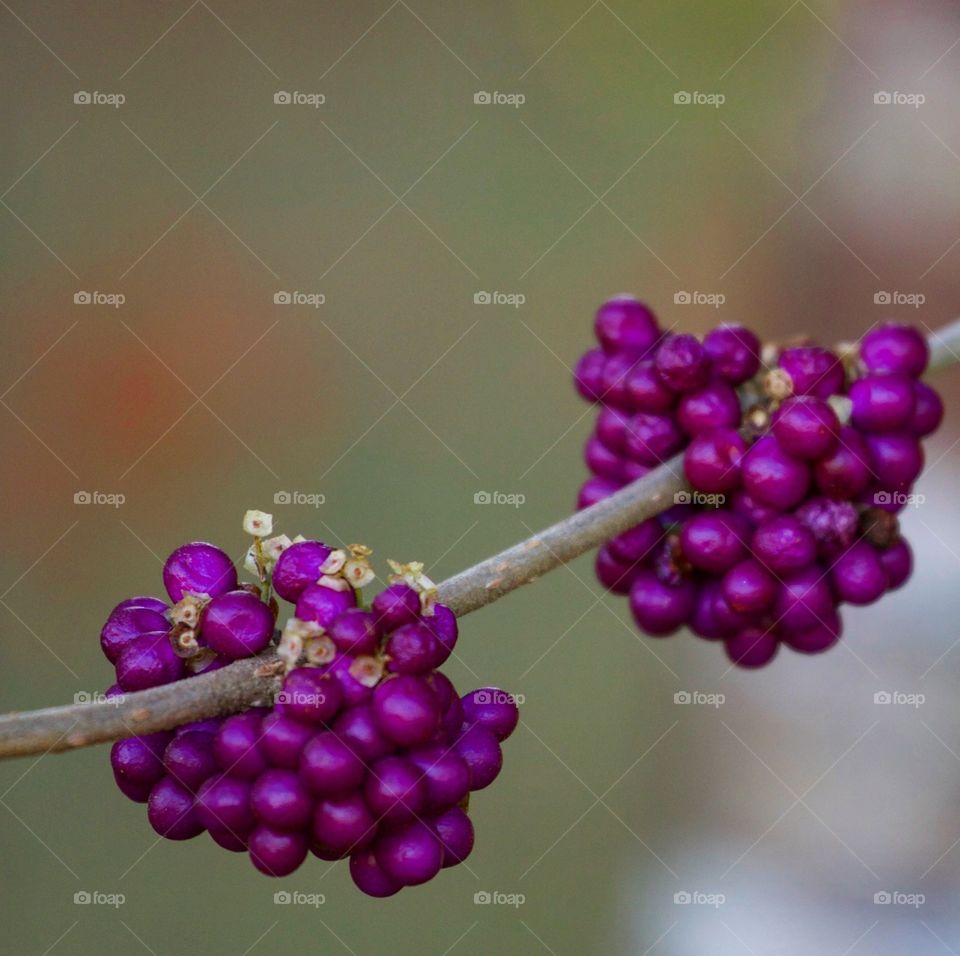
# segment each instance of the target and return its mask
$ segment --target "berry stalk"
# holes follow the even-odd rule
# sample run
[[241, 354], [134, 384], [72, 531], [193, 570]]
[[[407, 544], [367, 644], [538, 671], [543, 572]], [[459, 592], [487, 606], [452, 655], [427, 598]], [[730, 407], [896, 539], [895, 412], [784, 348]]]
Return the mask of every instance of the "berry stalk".
[[[272, 702], [282, 682], [283, 663], [273, 650], [185, 681], [179, 681], [90, 704], [62, 706], [0, 716], [0, 758], [57, 752], [173, 728], [188, 722], [234, 713]], [[438, 596], [458, 617], [479, 609], [672, 506], [676, 494], [690, 490], [682, 469], [682, 455], [678, 455], [615, 493], [438, 584]], [[929, 335], [930, 371], [940, 370], [960, 361], [960, 319]]]

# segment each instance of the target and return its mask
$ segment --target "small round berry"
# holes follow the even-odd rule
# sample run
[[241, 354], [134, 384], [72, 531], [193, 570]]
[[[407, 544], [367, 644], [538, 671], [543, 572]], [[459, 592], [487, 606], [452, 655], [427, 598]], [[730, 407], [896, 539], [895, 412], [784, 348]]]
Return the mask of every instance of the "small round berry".
[[784, 349], [779, 358], [779, 365], [791, 378], [793, 395], [812, 395], [825, 400], [832, 395], [843, 391], [845, 377], [843, 367], [838, 357], [828, 350], [819, 347], [806, 346]]
[[610, 408], [602, 408], [598, 415], [596, 422], [596, 433], [601, 442], [614, 453], [621, 453], [625, 449], [631, 416], [616, 409]]
[[224, 774], [207, 780], [201, 787], [197, 794], [196, 807], [199, 820], [210, 831], [226, 831], [236, 834], [247, 834], [256, 822], [250, 805], [251, 785], [249, 781]]
[[316, 583], [322, 575], [321, 567], [330, 555], [331, 549], [321, 542], [312, 540], [294, 543], [284, 550], [277, 561], [272, 574], [272, 583], [274, 589], [280, 597], [289, 602], [296, 603], [306, 587]]
[[739, 517], [724, 511], [698, 513], [684, 524], [680, 537], [681, 547], [686, 558], [694, 567], [716, 574], [725, 572], [747, 556], [747, 528]]
[[616, 481], [620, 480], [622, 476], [622, 460], [618, 455], [606, 447], [600, 439], [594, 435], [589, 438], [585, 446], [584, 454], [585, 462], [588, 468], [594, 475]]
[[913, 414], [908, 424], [908, 430], [919, 438], [924, 438], [936, 431], [942, 420], [944, 413], [943, 403], [938, 393], [925, 383], [917, 381], [913, 383], [915, 405]]
[[840, 431], [840, 424], [835, 412], [827, 402], [813, 396], [804, 395], [789, 398], [779, 406], [772, 419], [772, 430], [778, 442], [785, 452], [794, 457], [807, 460], [818, 459], [828, 454], [836, 447]]
[[810, 485], [810, 470], [807, 464], [789, 455], [773, 435], [764, 435], [747, 452], [743, 460], [741, 472], [744, 489], [753, 497], [761, 502], [782, 510], [790, 509], [802, 500]]
[[171, 600], [178, 603], [188, 593], [213, 597], [236, 589], [238, 583], [237, 572], [231, 559], [224, 551], [204, 542], [194, 542], [177, 548], [168, 558], [163, 568], [163, 581]]
[[708, 494], [718, 494], [732, 491], [739, 486], [741, 479], [741, 463], [748, 449], [745, 440], [734, 429], [718, 429], [700, 434], [692, 439], [684, 454], [684, 472], [691, 485], [698, 490]]
[[841, 555], [832, 566], [831, 577], [835, 593], [840, 600], [856, 605], [867, 605], [879, 599], [886, 590], [888, 583], [887, 574], [877, 552], [869, 542], [863, 540], [856, 542]]
[[256, 868], [267, 875], [278, 877], [288, 875], [297, 869], [305, 859], [308, 851], [308, 842], [305, 834], [301, 832], [284, 831], [261, 824], [253, 829], [249, 837], [249, 852], [251, 860]]
[[427, 792], [427, 783], [420, 769], [409, 761], [400, 757], [387, 757], [371, 765], [363, 789], [365, 802], [375, 818], [391, 822], [398, 822], [421, 813], [426, 806]]
[[455, 744], [457, 752], [467, 765], [469, 771], [470, 791], [481, 790], [490, 785], [498, 775], [502, 767], [502, 753], [499, 743], [493, 733], [482, 725], [474, 724], [464, 730]]
[[376, 617], [378, 625], [385, 631], [391, 631], [405, 624], [416, 622], [420, 615], [420, 599], [416, 590], [404, 583], [396, 583], [389, 586], [375, 596], [372, 603], [372, 610]]
[[377, 830], [377, 822], [369, 810], [360, 792], [354, 792], [344, 795], [322, 799], [317, 803], [312, 820], [312, 835], [319, 844], [340, 856], [361, 850], [373, 843]]
[[368, 705], [361, 705], [344, 711], [337, 718], [333, 726], [334, 731], [341, 740], [364, 761], [369, 763], [380, 759], [392, 753], [395, 745], [380, 731], [373, 714], [372, 708]]
[[895, 590], [904, 584], [911, 574], [913, 562], [912, 552], [906, 539], [900, 538], [890, 548], [880, 551], [879, 555], [881, 563], [888, 576], [889, 590]]
[[471, 775], [467, 765], [463, 759], [454, 751], [442, 746], [432, 744], [409, 751], [407, 757], [422, 773], [426, 783], [426, 808], [435, 811], [443, 810], [460, 802], [470, 790]]
[[169, 777], [163, 777], [151, 790], [147, 806], [147, 815], [149, 823], [159, 835], [172, 840], [185, 840], [190, 839], [202, 833], [204, 828], [196, 811], [193, 794], [178, 782]]
[[121, 606], [114, 609], [101, 631], [100, 642], [104, 654], [111, 663], [116, 664], [123, 650], [131, 641], [148, 632], [165, 632], [169, 630], [170, 625], [163, 613], [155, 608], [143, 606]]
[[631, 564], [644, 560], [651, 554], [652, 550], [660, 540], [663, 534], [658, 522], [654, 519], [649, 519], [639, 524], [634, 526], [611, 539], [606, 546], [611, 556], [620, 562]]
[[232, 716], [224, 721], [214, 739], [214, 753], [223, 771], [234, 777], [252, 780], [265, 770], [267, 765], [259, 746], [263, 718], [258, 711], [250, 711]]
[[163, 614], [169, 607], [168, 603], [158, 598], [150, 596], [136, 596], [121, 601], [111, 612], [111, 618], [114, 613], [128, 608], [137, 607], [145, 607]]
[[212, 599], [203, 611], [200, 622], [200, 634], [210, 648], [223, 656], [235, 659], [252, 656], [264, 649], [270, 641], [274, 628], [274, 616], [269, 606], [248, 591], [238, 590], [226, 593]]
[[779, 647], [779, 641], [777, 637], [771, 630], [757, 627], [745, 629], [725, 641], [725, 649], [730, 660], [735, 664], [743, 668], [752, 669], [764, 666], [771, 661], [776, 654]]
[[376, 652], [380, 638], [375, 616], [372, 612], [358, 608], [350, 608], [337, 616], [327, 629], [327, 633], [340, 651], [356, 655], [368, 655]]
[[591, 478], [581, 487], [577, 501], [577, 509], [581, 510], [591, 506], [615, 493], [623, 486], [621, 482], [613, 482], [607, 479], [599, 478]]
[[605, 362], [605, 356], [602, 350], [598, 348], [589, 351], [580, 358], [574, 371], [574, 380], [577, 390], [582, 397], [588, 401], [595, 402], [600, 400], [602, 393], [602, 380]]
[[876, 483], [886, 491], [906, 493], [920, 474], [924, 463], [924, 455], [919, 440], [908, 432], [866, 436], [866, 443], [871, 467]]
[[388, 662], [387, 669], [394, 673], [415, 674], [424, 673], [436, 666], [441, 655], [441, 648], [439, 642], [430, 628], [423, 623], [419, 622], [403, 625], [391, 633], [386, 643], [385, 650]]
[[716, 640], [730, 636], [729, 629], [722, 625], [716, 611], [718, 602], [724, 600], [721, 589], [720, 582], [713, 578], [705, 580], [698, 590], [695, 605], [688, 622], [689, 629], [698, 636], [707, 640]]
[[745, 519], [751, 527], [755, 527], [776, 516], [780, 513], [777, 509], [758, 501], [742, 489], [738, 489], [730, 495], [729, 505], [732, 512]]
[[817, 544], [818, 556], [827, 559], [832, 559], [853, 542], [858, 533], [859, 516], [855, 507], [849, 502], [835, 500], [821, 496], [816, 496], [807, 499], [795, 510], [794, 515], [812, 534]]
[[375, 688], [372, 703], [373, 714], [379, 728], [384, 735], [399, 745], [408, 747], [426, 743], [438, 729], [441, 714], [437, 698], [422, 677], [411, 675], [400, 675], [381, 683]]
[[838, 640], [842, 632], [842, 624], [840, 616], [836, 611], [832, 611], [813, 627], [804, 631], [784, 633], [783, 642], [796, 651], [805, 654], [815, 654], [823, 652], [833, 646]]
[[787, 515], [781, 515], [770, 519], [758, 526], [751, 541], [751, 547], [755, 556], [776, 575], [783, 575], [801, 571], [813, 562], [816, 556], [816, 540], [809, 530], [797, 518]]
[[738, 386], [752, 377], [759, 371], [761, 346], [758, 337], [745, 327], [738, 325], [723, 325], [710, 331], [704, 338], [704, 350], [710, 360], [713, 372], [731, 385]]
[[299, 721], [313, 725], [327, 723], [332, 720], [339, 710], [343, 700], [343, 691], [336, 678], [316, 668], [308, 667], [299, 667], [289, 672], [285, 679], [280, 693], [277, 698], [278, 709], [283, 713]]
[[838, 445], [831, 454], [817, 461], [814, 466], [814, 475], [815, 483], [822, 493], [839, 500], [849, 500], [854, 498], [868, 486], [872, 476], [867, 446], [857, 431], [849, 426], [843, 426], [840, 432]]
[[631, 355], [640, 356], [646, 353], [657, 340], [660, 334], [654, 313], [645, 305], [627, 294], [610, 299], [601, 306], [596, 315], [595, 330], [598, 339], [607, 352], [623, 352]]
[[167, 774], [188, 790], [195, 793], [206, 780], [219, 773], [220, 768], [214, 753], [214, 735], [198, 731], [189, 731], [177, 735], [170, 741], [165, 750], [163, 760]]
[[302, 591], [296, 605], [295, 615], [299, 620], [315, 622], [325, 629], [329, 627], [339, 615], [356, 605], [356, 593], [351, 586], [339, 591], [321, 584], [311, 584]]
[[690, 392], [702, 387], [709, 377], [709, 360], [701, 344], [694, 335], [686, 334], [670, 334], [663, 339], [656, 352], [655, 365], [657, 373], [663, 383], [674, 392]]
[[121, 780], [131, 784], [152, 787], [165, 773], [163, 754], [171, 738], [167, 731], [143, 736], [126, 738], [115, 742], [112, 746], [110, 758], [113, 771], [118, 784]]
[[456, 645], [459, 631], [456, 617], [453, 611], [445, 605], [437, 603], [433, 605], [432, 614], [426, 613], [422, 620], [434, 633], [446, 653], [447, 657], [452, 653]]
[[247, 852], [248, 846], [249, 832], [242, 833], [238, 833], [225, 829], [208, 829], [208, 833], [217, 845], [231, 852]]
[[498, 688], [492, 687], [485, 687], [472, 691], [462, 697], [465, 721], [470, 724], [478, 724], [487, 728], [501, 742], [507, 739], [514, 731], [519, 721], [519, 711], [513, 696]]
[[253, 785], [250, 798], [252, 810], [262, 824], [281, 830], [299, 830], [305, 827], [311, 819], [313, 811], [313, 799], [296, 772], [291, 770], [279, 768], [269, 768], [260, 775]]
[[871, 373], [879, 375], [902, 374], [914, 377], [920, 376], [926, 367], [929, 356], [929, 348], [924, 337], [914, 328], [889, 322], [873, 330], [862, 339], [860, 346], [860, 354], [862, 362]]
[[440, 871], [444, 856], [443, 849], [435, 832], [425, 822], [414, 820], [400, 829], [383, 835], [378, 841], [374, 849], [377, 861], [382, 869], [392, 877], [405, 886], [419, 885], [429, 881]]
[[463, 862], [470, 854], [474, 845], [474, 830], [469, 817], [460, 807], [452, 807], [443, 814], [433, 818], [430, 822], [444, 850], [442, 868], [450, 867]]
[[142, 690], [174, 682], [185, 676], [185, 663], [173, 650], [166, 631], [143, 634], [128, 642], [121, 652], [116, 664], [117, 682], [123, 690], [129, 692]]
[[606, 589], [616, 594], [627, 594], [640, 568], [636, 563], [629, 563], [623, 562], [614, 557], [608, 545], [604, 545], [599, 549], [595, 561], [595, 572], [598, 580]]
[[677, 420], [683, 431], [692, 436], [717, 428], [734, 428], [739, 426], [741, 421], [741, 409], [739, 399], [733, 387], [722, 381], [714, 381], [703, 388], [683, 395], [677, 407]]
[[834, 601], [829, 582], [829, 576], [816, 564], [809, 568], [785, 579], [782, 584], [774, 606], [774, 616], [779, 626], [785, 631], [801, 631], [810, 629], [825, 620], [834, 607]]
[[678, 586], [670, 586], [660, 581], [652, 571], [643, 570], [638, 574], [631, 589], [629, 599], [631, 611], [638, 626], [651, 636], [668, 636], [688, 620], [694, 608], [696, 597], [696, 586], [688, 580], [683, 580]]
[[904, 427], [910, 422], [915, 409], [914, 382], [905, 376], [899, 375], [868, 376], [855, 381], [848, 392], [852, 403], [851, 420], [853, 425], [862, 431], [875, 432], [894, 431]]
[[641, 464], [651, 466], [660, 464], [675, 453], [683, 446], [684, 438], [672, 417], [668, 415], [643, 413], [633, 415], [629, 422], [625, 450], [631, 459]]
[[777, 593], [777, 582], [761, 563], [753, 559], [747, 559], [733, 566], [724, 576], [722, 583], [722, 592], [725, 599], [732, 609], [739, 612], [748, 613], [762, 611], [771, 605]]
[[403, 884], [391, 877], [380, 867], [372, 850], [366, 849], [353, 854], [350, 858], [349, 869], [351, 877], [358, 888], [367, 895], [376, 898], [384, 898], [394, 895], [402, 888]]
[[632, 366], [626, 382], [626, 390], [630, 409], [637, 412], [656, 413], [668, 412], [672, 407], [677, 397], [663, 383], [657, 374], [654, 362], [650, 360], [642, 360]]
[[601, 400], [606, 406], [616, 408], [628, 412], [632, 410], [632, 401], [628, 388], [628, 381], [635, 359], [623, 354], [615, 354], [607, 357], [604, 366], [602, 380], [602, 391]]
[[365, 769], [362, 759], [335, 732], [327, 731], [318, 734], [307, 743], [301, 755], [300, 774], [311, 791], [320, 796], [331, 796], [350, 792], [360, 786], [364, 779]]
[[314, 736], [314, 729], [310, 726], [274, 710], [264, 718], [261, 727], [261, 737], [258, 747], [272, 766], [294, 770], [298, 768], [301, 753], [305, 745]]

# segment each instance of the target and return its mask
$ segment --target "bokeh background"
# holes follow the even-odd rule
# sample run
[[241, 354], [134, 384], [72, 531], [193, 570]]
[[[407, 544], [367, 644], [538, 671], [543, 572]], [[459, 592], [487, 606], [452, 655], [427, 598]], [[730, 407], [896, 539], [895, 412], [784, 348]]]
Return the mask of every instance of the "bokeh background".
[[[567, 513], [584, 474], [579, 454], [592, 418], [570, 387], [570, 366], [590, 343], [592, 311], [606, 295], [629, 290], [651, 302], [666, 323], [699, 332], [722, 320], [747, 322], [770, 340], [808, 332], [826, 341], [856, 337], [890, 314], [933, 330], [960, 312], [960, 12], [949, 2], [628, 3], [623, 0], [466, 4], [422, 0], [336, 3], [190, 1], [128, 3], [0, 0], [0, 228], [4, 346], [0, 355], [3, 617], [0, 706], [7, 711], [66, 702], [110, 683], [96, 638], [106, 612], [124, 595], [157, 591], [163, 556], [198, 536], [242, 554], [241, 513], [252, 506], [274, 511], [282, 530], [370, 544], [381, 558], [423, 559], [440, 580]], [[157, 841], [140, 808], [115, 791], [104, 747], [0, 765], [0, 950], [12, 953], [387, 953], [888, 954], [960, 952], [960, 762], [957, 423], [952, 414], [928, 447], [929, 469], [902, 521], [918, 556], [913, 582], [875, 607], [848, 612], [843, 644], [821, 659], [783, 653], [761, 674], [730, 671], [719, 649], [685, 634], [657, 643], [634, 632], [624, 601], [602, 596], [587, 556], [466, 620], [451, 676], [463, 689], [492, 682], [523, 696], [522, 727], [507, 745], [503, 775], [471, 805], [479, 842], [467, 865], [384, 902], [361, 897], [343, 866], [309, 865], [275, 884], [204, 837], [183, 845]], [[274, 904], [276, 889], [325, 895], [320, 907]], [[122, 907], [74, 905], [76, 891], [124, 894]], [[521, 507], [474, 504], [482, 491], [525, 496]], [[723, 695], [721, 706], [675, 704], [680, 692]], [[874, 704], [882, 691], [923, 697], [918, 706]], [[323, 105], [273, 102], [277, 92], [323, 95]], [[474, 903], [481, 891], [523, 896], [521, 905]], [[675, 303], [682, 291], [724, 298], [720, 306]], [[724, 96], [722, 105], [674, 102], [679, 92]], [[924, 96], [922, 105], [874, 102], [880, 92]], [[78, 492], [123, 497], [123, 504], [75, 502]], [[916, 903], [875, 904], [875, 893], [912, 894]], [[956, 374], [936, 380], [955, 407]]]

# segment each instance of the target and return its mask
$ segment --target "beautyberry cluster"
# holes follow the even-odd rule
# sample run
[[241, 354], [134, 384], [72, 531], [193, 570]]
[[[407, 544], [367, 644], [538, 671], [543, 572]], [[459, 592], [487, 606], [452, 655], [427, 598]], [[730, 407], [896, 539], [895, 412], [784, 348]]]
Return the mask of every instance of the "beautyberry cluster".
[[661, 331], [651, 309], [631, 297], [619, 297], [605, 303], [597, 313], [595, 328], [600, 345], [583, 355], [574, 374], [579, 394], [600, 406], [595, 428], [585, 447], [585, 460], [593, 476], [580, 488], [579, 508], [595, 504], [682, 451], [684, 473], [693, 491], [680, 494], [671, 508], [609, 540], [598, 552], [596, 570], [599, 581], [612, 592], [628, 595], [636, 624], [650, 636], [668, 636], [684, 625], [707, 640], [722, 640], [730, 660], [746, 668], [769, 663], [782, 643], [801, 653], [823, 652], [839, 639], [841, 631], [840, 604], [868, 605], [907, 581], [913, 560], [895, 515], [906, 505], [924, 461], [920, 440], [938, 428], [944, 411], [938, 394], [920, 379], [929, 359], [926, 341], [914, 328], [890, 323], [873, 330], [857, 345], [846, 346], [838, 353], [806, 343], [783, 348], [762, 348], [756, 335], [740, 325], [722, 325], [703, 337]]
[[[112, 747], [111, 761], [117, 786], [129, 799], [147, 804], [148, 821], [162, 837], [184, 841], [205, 832], [225, 850], [247, 852], [256, 869], [274, 877], [292, 873], [310, 853], [326, 861], [348, 858], [351, 877], [363, 892], [379, 898], [431, 879], [443, 868], [461, 863], [472, 850], [475, 834], [467, 812], [470, 792], [488, 787], [502, 768], [501, 742], [513, 732], [519, 716], [513, 698], [497, 688], [482, 688], [461, 697], [439, 668], [452, 653], [459, 633], [455, 614], [436, 600], [436, 590], [418, 563], [394, 564], [390, 584], [363, 607], [359, 589], [373, 581], [368, 549], [357, 544], [340, 551], [315, 540], [272, 536], [272, 518], [260, 512], [248, 512], [244, 527], [256, 537], [245, 562], [258, 583], [241, 585], [230, 557], [209, 543], [190, 543], [172, 552], [162, 574], [169, 599], [133, 597], [116, 605], [102, 630], [101, 647], [116, 669], [117, 683], [106, 692], [112, 696], [191, 678], [264, 651], [273, 643], [287, 673], [272, 707], [255, 707], [243, 713], [185, 724], [174, 730], [121, 740]], [[274, 628], [280, 609], [276, 597], [295, 606], [281, 633]]]

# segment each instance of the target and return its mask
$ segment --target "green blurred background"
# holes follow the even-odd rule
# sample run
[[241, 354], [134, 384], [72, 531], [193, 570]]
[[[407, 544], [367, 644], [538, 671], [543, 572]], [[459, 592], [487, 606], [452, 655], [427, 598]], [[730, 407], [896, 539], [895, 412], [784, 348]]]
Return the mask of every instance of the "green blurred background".
[[[643, 3], [241, 2], [101, 3], [2, 1], [2, 355], [4, 637], [0, 705], [5, 711], [66, 702], [111, 682], [96, 640], [104, 616], [122, 596], [159, 591], [162, 557], [197, 536], [242, 554], [241, 513], [252, 506], [274, 511], [280, 530], [372, 545], [379, 558], [422, 559], [438, 581], [568, 513], [584, 472], [579, 453], [592, 417], [571, 389], [569, 368], [591, 341], [591, 313], [606, 295], [630, 290], [653, 304], [665, 323], [701, 332], [721, 320], [747, 322], [771, 340], [808, 332], [827, 341], [857, 336], [890, 313], [933, 330], [959, 312], [960, 13], [948, 2]], [[503, 775], [471, 804], [479, 841], [467, 865], [385, 902], [355, 892], [345, 868], [312, 862], [275, 884], [204, 837], [181, 846], [156, 840], [141, 808], [115, 791], [104, 747], [0, 765], [0, 951], [14, 953], [552, 953], [759, 954], [953, 952], [960, 947], [955, 888], [960, 877], [960, 714], [954, 689], [960, 665], [956, 422], [950, 417], [929, 448], [922, 504], [903, 515], [918, 558], [914, 581], [877, 607], [849, 612], [843, 645], [821, 660], [783, 654], [762, 674], [731, 672], [719, 649], [685, 635], [657, 643], [634, 632], [624, 601], [601, 596], [588, 556], [466, 620], [450, 675], [461, 689], [495, 683], [523, 696], [522, 727], [508, 744]], [[277, 889], [325, 895], [321, 907], [274, 904]], [[73, 903], [77, 891], [124, 894], [121, 908]], [[922, 107], [874, 104], [878, 91], [924, 94]], [[874, 705], [880, 691], [924, 695], [921, 707]], [[480, 491], [526, 496], [521, 507], [474, 504]], [[675, 704], [680, 692], [723, 694], [722, 707]], [[724, 296], [721, 308], [675, 303], [682, 291]], [[674, 103], [677, 92], [724, 94], [722, 106]], [[876, 305], [883, 293], [924, 296], [920, 308]], [[122, 506], [74, 503], [81, 491], [125, 496]], [[321, 506], [273, 504], [280, 492], [324, 496]], [[482, 891], [524, 896], [522, 906], [474, 903]], [[324, 95], [323, 105], [274, 103], [278, 92]], [[280, 292], [324, 296], [323, 305], [274, 304]], [[73, 102], [79, 92], [125, 96], [122, 106]], [[922, 906], [873, 902], [882, 893], [923, 894]], [[677, 893], [722, 895], [722, 905], [675, 903]], [[125, 297], [122, 305], [74, 303], [79, 292]], [[524, 297], [521, 305], [475, 303], [482, 292]], [[939, 380], [951, 405], [959, 391], [948, 375]]]

